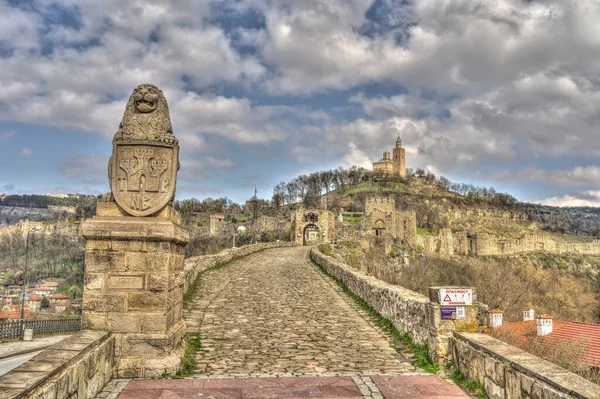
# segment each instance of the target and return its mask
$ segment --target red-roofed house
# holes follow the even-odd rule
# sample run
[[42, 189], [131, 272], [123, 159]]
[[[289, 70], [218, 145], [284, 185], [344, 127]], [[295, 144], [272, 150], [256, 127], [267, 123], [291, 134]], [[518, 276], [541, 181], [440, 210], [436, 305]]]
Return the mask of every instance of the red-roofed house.
[[49, 287], [45, 286], [35, 286], [32, 290], [33, 293], [36, 294], [46, 296], [51, 295], [53, 292]]
[[6, 305], [13, 304], [15, 300], [17, 300], [19, 296], [20, 295], [14, 294], [3, 294], [2, 297], [2, 305]]
[[[21, 305], [16, 304], [18, 305], [4, 305], [2, 309], [3, 313], [8, 317], [5, 318], [12, 319], [20, 319], [21, 317]], [[24, 318], [29, 318], [31, 313], [29, 309], [30, 308], [25, 307], [24, 312]]]
[[52, 307], [56, 313], [60, 313], [64, 312], [71, 302], [71, 298], [64, 294], [60, 293], [56, 293], [49, 296], [49, 300]]
[[35, 294], [31, 294], [30, 293], [29, 298], [25, 303], [27, 307], [28, 306], [32, 312], [36, 312], [40, 311], [41, 307], [41, 302], [43, 297], [40, 295]]
[[552, 316], [548, 315], [541, 315], [534, 319], [533, 313], [533, 309], [527, 308], [523, 310], [523, 321], [502, 323], [501, 318], [498, 326], [497, 312], [493, 317], [491, 313], [489, 318], [495, 317], [497, 327], [491, 329], [491, 334], [498, 337], [509, 336], [520, 340], [524, 343], [531, 340], [554, 347], [560, 344], [574, 344], [581, 348], [581, 354], [579, 357], [581, 361], [591, 367], [600, 368], [600, 324], [596, 324], [580, 322], [569, 322], [553, 320]]
[[46, 282], [45, 286], [49, 288], [52, 292], [55, 292], [58, 288], [60, 284], [58, 282], [52, 281], [48, 281], [50, 282]]
[[9, 285], [6, 290], [7, 293], [19, 293], [22, 291], [23, 287], [18, 285]]

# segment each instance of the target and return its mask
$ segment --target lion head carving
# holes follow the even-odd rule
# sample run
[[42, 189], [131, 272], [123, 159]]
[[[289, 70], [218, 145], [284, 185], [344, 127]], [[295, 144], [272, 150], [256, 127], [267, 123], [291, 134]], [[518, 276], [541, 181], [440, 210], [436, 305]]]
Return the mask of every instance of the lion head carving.
[[177, 140], [173, 134], [167, 102], [163, 93], [157, 86], [150, 84], [142, 84], [135, 88], [129, 99], [121, 122], [119, 128], [114, 137], [114, 141], [127, 141], [134, 140], [157, 141], [169, 144], [176, 144]]

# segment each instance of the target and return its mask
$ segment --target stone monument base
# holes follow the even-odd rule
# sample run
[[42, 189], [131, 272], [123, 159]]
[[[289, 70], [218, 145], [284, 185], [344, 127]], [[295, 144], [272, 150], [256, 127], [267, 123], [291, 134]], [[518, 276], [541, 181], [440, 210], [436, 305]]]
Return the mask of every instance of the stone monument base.
[[129, 217], [115, 202], [99, 202], [95, 217], [85, 222], [83, 226], [83, 235], [86, 239], [86, 253], [83, 304], [83, 324], [86, 329], [111, 331], [116, 337], [116, 362], [113, 373], [117, 377], [155, 377], [165, 372], [173, 374], [178, 368], [183, 350], [186, 327], [182, 316], [183, 292], [184, 248], [189, 238], [187, 231], [182, 227], [179, 214], [169, 206], [151, 217]]

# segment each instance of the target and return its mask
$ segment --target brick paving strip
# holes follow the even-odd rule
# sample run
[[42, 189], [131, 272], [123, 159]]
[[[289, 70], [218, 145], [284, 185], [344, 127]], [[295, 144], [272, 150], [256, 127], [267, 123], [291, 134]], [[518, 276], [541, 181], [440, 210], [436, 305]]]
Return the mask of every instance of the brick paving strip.
[[[201, 275], [202, 281], [196, 296], [184, 313], [189, 330], [199, 332], [203, 348], [197, 355], [197, 375], [188, 379], [152, 380], [121, 380], [104, 390], [98, 397], [102, 399], [155, 398], [350, 398], [469, 398], [460, 389], [437, 376], [420, 374], [403, 356], [390, 346], [390, 337], [377, 325], [375, 320], [339, 288], [336, 283], [307, 261], [307, 248], [298, 247], [269, 250], [247, 256], [224, 267], [207, 271]], [[403, 396], [402, 392], [410, 392], [410, 396]]]
[[318, 398], [341, 399], [345, 398], [392, 399], [459, 399], [470, 398], [460, 388], [449, 384], [438, 376], [413, 376], [364, 376], [342, 377], [276, 377], [254, 378], [215, 378], [144, 380], [112, 380], [97, 397], [97, 399], [211, 399], [257, 399], [280, 398]]

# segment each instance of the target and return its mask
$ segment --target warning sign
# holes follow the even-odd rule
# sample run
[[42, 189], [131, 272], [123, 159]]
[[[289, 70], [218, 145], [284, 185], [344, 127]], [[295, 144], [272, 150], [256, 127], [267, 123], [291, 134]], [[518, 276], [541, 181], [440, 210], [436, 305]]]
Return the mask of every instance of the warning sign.
[[462, 305], [472, 305], [472, 289], [440, 289], [440, 293], [441, 303], [439, 303], [443, 306]]

